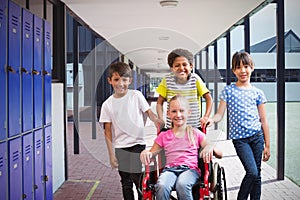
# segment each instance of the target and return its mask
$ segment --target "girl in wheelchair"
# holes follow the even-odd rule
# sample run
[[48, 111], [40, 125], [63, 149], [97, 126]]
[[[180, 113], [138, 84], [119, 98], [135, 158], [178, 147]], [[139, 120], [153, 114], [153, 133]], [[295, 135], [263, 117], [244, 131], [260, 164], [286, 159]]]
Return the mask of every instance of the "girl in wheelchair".
[[156, 195], [156, 199], [163, 200], [169, 200], [172, 190], [175, 188], [178, 199], [193, 200], [192, 188], [199, 178], [201, 174], [200, 170], [198, 168], [198, 151], [201, 146], [200, 158], [201, 156], [204, 162], [208, 163], [212, 160], [213, 154], [217, 157], [222, 157], [222, 152], [221, 152], [208, 143], [205, 134], [198, 129], [187, 126], [186, 122], [190, 111], [188, 100], [178, 94], [172, 98], [169, 103], [169, 107], [167, 113], [172, 122], [172, 128], [159, 134], [155, 140], [153, 145], [150, 150], [145, 150], [141, 152], [140, 157], [142, 163], [147, 165], [151, 162], [151, 158], [158, 154], [164, 148], [166, 159], [166, 163], [164, 168], [161, 173], [155, 186]]

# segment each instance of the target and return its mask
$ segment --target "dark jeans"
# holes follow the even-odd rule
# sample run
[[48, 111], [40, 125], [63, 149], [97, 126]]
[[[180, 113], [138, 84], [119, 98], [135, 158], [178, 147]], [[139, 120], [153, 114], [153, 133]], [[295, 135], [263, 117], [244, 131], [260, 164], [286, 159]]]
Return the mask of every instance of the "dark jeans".
[[142, 199], [141, 187], [142, 179], [142, 165], [140, 159], [140, 153], [145, 149], [145, 145], [136, 145], [131, 147], [125, 148], [115, 149], [115, 151], [119, 166], [118, 167], [118, 171], [121, 178], [122, 191], [124, 199], [125, 200], [134, 200], [133, 186], [133, 182], [134, 183], [138, 191], [138, 199]]
[[260, 132], [248, 138], [238, 139], [233, 140], [233, 143], [236, 150], [237, 154], [243, 165], [246, 172], [246, 174], [243, 179], [238, 194], [238, 200], [247, 200], [250, 193], [250, 200], [259, 200], [261, 195], [261, 168], [262, 154], [264, 147], [264, 137], [262, 132]]

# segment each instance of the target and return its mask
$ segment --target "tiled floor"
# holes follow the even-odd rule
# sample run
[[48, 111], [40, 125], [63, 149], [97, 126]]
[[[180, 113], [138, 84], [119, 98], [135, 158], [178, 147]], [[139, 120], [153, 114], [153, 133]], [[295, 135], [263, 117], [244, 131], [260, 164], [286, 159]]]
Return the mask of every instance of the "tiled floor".
[[[76, 155], [73, 154], [73, 146], [72, 142], [73, 128], [73, 124], [69, 122], [68, 145], [68, 180], [54, 193], [54, 200], [61, 200], [74, 199], [79, 200], [83, 199], [87, 200], [91, 199], [108, 200], [121, 200], [122, 196], [119, 176], [116, 170], [110, 168], [105, 142], [102, 129], [97, 125], [97, 139], [91, 139], [91, 123], [87, 122], [81, 122], [79, 126], [80, 134], [80, 154]], [[224, 135], [220, 135], [219, 132], [208, 131], [208, 134], [211, 139], [215, 141], [218, 148], [222, 149], [224, 153], [224, 157], [220, 160], [214, 160], [220, 163], [225, 169], [226, 175], [228, 195], [229, 200], [235, 199], [239, 188], [240, 183], [244, 174], [243, 168], [237, 156], [230, 140], [225, 140]], [[276, 171], [266, 163], [263, 163], [262, 168], [262, 200], [276, 199], [281, 200], [286, 199], [293, 200], [300, 199], [300, 187], [299, 187], [288, 179], [281, 181], [276, 180]], [[155, 128], [151, 123], [147, 123], [146, 126], [148, 144], [152, 143], [153, 137], [155, 137]]]

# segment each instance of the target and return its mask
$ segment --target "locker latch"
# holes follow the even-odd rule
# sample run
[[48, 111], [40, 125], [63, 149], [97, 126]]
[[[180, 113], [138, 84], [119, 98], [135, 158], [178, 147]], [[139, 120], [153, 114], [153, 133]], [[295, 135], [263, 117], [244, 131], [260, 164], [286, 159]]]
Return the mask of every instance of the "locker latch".
[[36, 70], [32, 70], [32, 74], [35, 75], [39, 75], [40, 73], [40, 72]]
[[45, 182], [49, 180], [49, 178], [46, 174], [44, 177], [44, 180]]
[[26, 199], [28, 197], [26, 196], [28, 195], [24, 194], [22, 195], [23, 199]]
[[28, 74], [29, 73], [23, 66], [21, 69], [22, 74], [23, 73]]
[[51, 75], [48, 71], [44, 70], [43, 71], [43, 75], [49, 75], [50, 76]]
[[8, 71], [12, 73], [16, 73], [16, 72], [13, 68], [12, 66], [8, 66], [7, 69]]

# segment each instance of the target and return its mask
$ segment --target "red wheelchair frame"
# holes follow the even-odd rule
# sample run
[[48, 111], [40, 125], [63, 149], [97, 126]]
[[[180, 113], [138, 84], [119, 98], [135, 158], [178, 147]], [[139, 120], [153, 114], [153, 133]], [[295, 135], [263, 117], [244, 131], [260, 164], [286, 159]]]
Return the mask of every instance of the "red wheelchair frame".
[[[204, 168], [204, 174], [202, 178], [196, 183], [199, 187], [198, 191], [199, 191], [198, 195], [195, 199], [203, 200], [211, 199], [216, 200], [223, 200], [223, 199], [227, 200], [227, 192], [225, 174], [224, 168], [219, 166], [219, 165], [216, 161], [213, 165], [212, 161], [209, 163], [204, 163], [204, 167], [205, 168], [201, 167], [203, 171]], [[152, 162], [155, 169], [151, 169], [150, 165], [145, 165], [145, 174], [142, 183], [142, 191], [144, 200], [152, 200], [156, 199], [155, 196], [155, 188], [154, 186], [161, 172], [162, 168], [162, 159], [161, 153], [157, 155], [157, 159], [152, 159]], [[206, 134], [206, 128], [201, 131]], [[176, 199], [175, 197], [171, 196], [170, 199]], [[195, 198], [196, 195], [193, 194]]]

